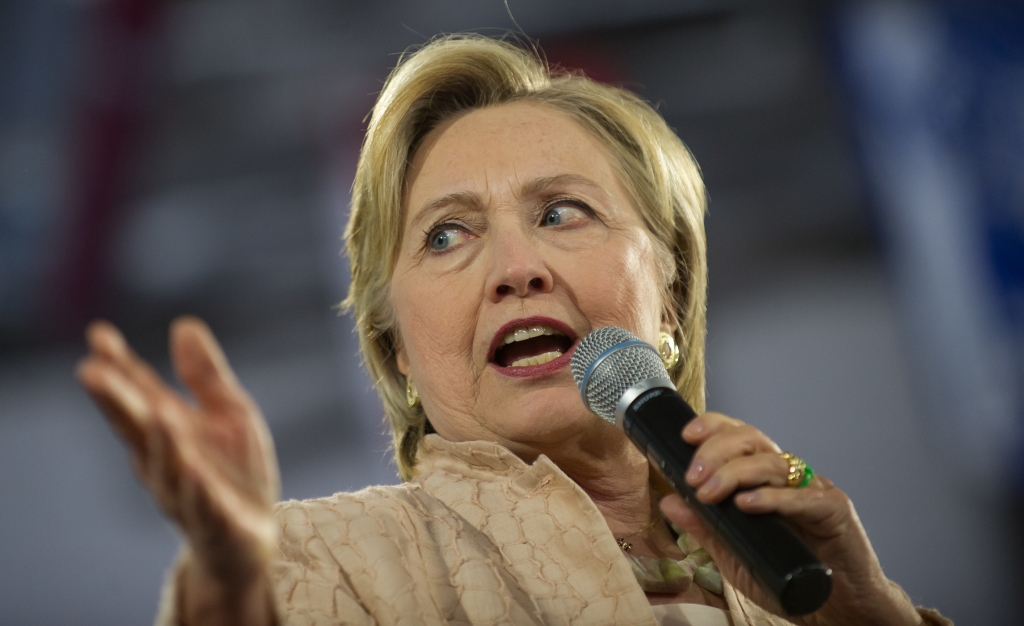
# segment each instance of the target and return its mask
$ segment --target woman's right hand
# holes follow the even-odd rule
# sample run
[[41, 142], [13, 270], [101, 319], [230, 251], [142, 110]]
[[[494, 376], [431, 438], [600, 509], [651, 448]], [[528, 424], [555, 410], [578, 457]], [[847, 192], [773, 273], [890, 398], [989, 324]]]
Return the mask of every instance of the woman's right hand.
[[187, 538], [189, 548], [178, 579], [178, 609], [183, 623], [223, 623], [272, 624], [274, 615], [269, 575], [270, 563], [277, 544], [277, 525], [272, 508], [279, 495], [279, 476], [270, 433], [257, 406], [240, 385], [209, 328], [197, 318], [183, 317], [171, 323], [170, 346], [174, 369], [196, 399], [192, 404], [170, 387], [127, 344], [118, 329], [106, 322], [93, 322], [85, 332], [90, 351], [78, 366], [78, 379], [105, 414], [115, 431], [128, 443], [133, 469], [164, 513], [175, 522]]

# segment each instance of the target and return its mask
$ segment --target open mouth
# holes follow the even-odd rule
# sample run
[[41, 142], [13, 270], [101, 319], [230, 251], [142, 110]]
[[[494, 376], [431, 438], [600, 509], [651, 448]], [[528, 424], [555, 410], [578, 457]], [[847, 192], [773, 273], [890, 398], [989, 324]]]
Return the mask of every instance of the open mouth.
[[546, 364], [562, 356], [571, 349], [574, 339], [567, 333], [572, 332], [559, 323], [549, 323], [555, 320], [542, 322], [534, 320], [521, 320], [504, 329], [496, 339], [497, 346], [493, 353], [492, 361], [501, 368], [521, 368]]

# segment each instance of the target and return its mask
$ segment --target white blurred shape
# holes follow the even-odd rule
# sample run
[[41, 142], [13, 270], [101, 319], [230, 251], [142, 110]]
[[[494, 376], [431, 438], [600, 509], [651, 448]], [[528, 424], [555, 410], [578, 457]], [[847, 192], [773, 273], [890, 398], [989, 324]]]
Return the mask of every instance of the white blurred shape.
[[863, 99], [865, 117], [858, 129], [869, 179], [877, 202], [914, 367], [912, 373], [927, 423], [926, 434], [949, 468], [956, 468], [955, 478], [992, 498], [1001, 493], [1021, 439], [1014, 359], [1008, 330], [999, 315], [993, 271], [987, 266], [978, 181], [974, 180], [966, 157], [943, 133], [941, 115], [954, 111], [966, 92], [962, 69], [949, 57], [945, 31], [935, 6], [912, 2], [861, 2], [848, 5], [841, 36], [848, 51], [857, 92]]

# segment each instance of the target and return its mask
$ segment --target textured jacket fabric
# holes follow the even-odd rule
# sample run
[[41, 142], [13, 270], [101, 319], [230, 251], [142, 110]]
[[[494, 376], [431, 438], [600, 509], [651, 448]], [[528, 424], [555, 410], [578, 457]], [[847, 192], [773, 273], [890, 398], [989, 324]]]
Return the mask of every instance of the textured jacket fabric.
[[[281, 530], [279, 555], [274, 564], [275, 596], [282, 623], [291, 626], [434, 624], [610, 624], [658, 626], [650, 605], [602, 516], [587, 494], [544, 455], [529, 465], [499, 445], [486, 442], [453, 443], [429, 434], [420, 444], [416, 478], [402, 485], [377, 487], [306, 501], [286, 501], [276, 507]], [[782, 626], [790, 623], [763, 611], [726, 583], [725, 596], [734, 626]], [[157, 625], [176, 624], [173, 578], [165, 592]], [[936, 615], [933, 623], [949, 623]]]

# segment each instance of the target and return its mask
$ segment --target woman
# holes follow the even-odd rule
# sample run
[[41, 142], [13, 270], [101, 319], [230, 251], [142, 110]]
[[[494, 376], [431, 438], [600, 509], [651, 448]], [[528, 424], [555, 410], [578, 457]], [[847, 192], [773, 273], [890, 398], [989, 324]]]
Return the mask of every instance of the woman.
[[[384, 399], [403, 485], [274, 506], [279, 482], [271, 442], [260, 413], [235, 379], [208, 329], [196, 319], [179, 319], [170, 329], [173, 364], [198, 401], [193, 407], [164, 385], [109, 324], [95, 323], [87, 333], [91, 351], [78, 376], [129, 444], [137, 473], [189, 542], [165, 594], [161, 623], [204, 624], [464, 623], [787, 624], [769, 599], [678, 496], [662, 497], [653, 485], [647, 462], [621, 432], [585, 410], [567, 366], [574, 344], [594, 328], [618, 325], [659, 347], [683, 397], [703, 411], [706, 272], [703, 181], [688, 151], [651, 108], [629, 93], [571, 75], [552, 75], [536, 57], [507, 44], [477, 37], [450, 37], [434, 41], [400, 62], [377, 100], [360, 158], [347, 237], [353, 284], [346, 303], [355, 313], [365, 363]], [[763, 433], [730, 417], [705, 412], [680, 435], [699, 448], [687, 478], [705, 502], [719, 502], [738, 489], [737, 505], [750, 512], [783, 514], [834, 572], [834, 590], [825, 608], [792, 624], [899, 624], [948, 623], [932, 611], [917, 609], [883, 574], [847, 496], [826, 479], [815, 476], [803, 490], [788, 486], [809, 476]]]

